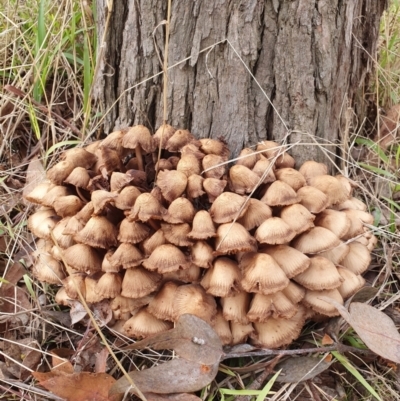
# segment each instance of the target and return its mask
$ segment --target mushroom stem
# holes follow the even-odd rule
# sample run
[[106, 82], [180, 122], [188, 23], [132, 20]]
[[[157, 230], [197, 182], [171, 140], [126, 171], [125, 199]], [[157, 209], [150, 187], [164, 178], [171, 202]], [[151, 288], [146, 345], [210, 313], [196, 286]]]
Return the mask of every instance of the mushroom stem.
[[143, 158], [142, 153], [142, 149], [140, 145], [137, 145], [135, 149], [135, 152], [138, 165], [138, 169], [142, 171], [144, 171]]

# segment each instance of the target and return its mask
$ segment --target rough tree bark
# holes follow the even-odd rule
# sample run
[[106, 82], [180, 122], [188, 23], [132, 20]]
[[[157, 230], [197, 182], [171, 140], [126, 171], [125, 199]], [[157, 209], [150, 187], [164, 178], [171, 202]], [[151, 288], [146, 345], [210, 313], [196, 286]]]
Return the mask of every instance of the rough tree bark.
[[[176, 127], [187, 128], [198, 137], [225, 137], [235, 156], [245, 146], [266, 139], [280, 140], [290, 131], [288, 142], [293, 143], [301, 139], [311, 142], [303, 133], [310, 133], [319, 138], [338, 143], [342, 133], [344, 114], [348, 107], [354, 107], [357, 92], [366, 81], [375, 57], [380, 18], [385, 6], [385, 0], [246, 0], [195, 0], [183, 1], [173, 0], [171, 16], [169, 66], [187, 58], [191, 59], [169, 70], [168, 107], [168, 122]], [[105, 131], [140, 123], [155, 129], [162, 123], [162, 75], [157, 76], [138, 86], [133, 86], [162, 71], [157, 51], [163, 56], [164, 30], [162, 26], [155, 29], [166, 17], [167, 0], [114, 1], [104, 43], [98, 43], [103, 50], [95, 87], [95, 94], [105, 113]], [[299, 146], [290, 151], [299, 162], [311, 158], [324, 160], [323, 152], [312, 146]], [[108, 0], [97, 0], [99, 39], [104, 34]], [[254, 75], [265, 93], [260, 90], [245, 65]], [[228, 39], [205, 52], [200, 51], [219, 42]]]

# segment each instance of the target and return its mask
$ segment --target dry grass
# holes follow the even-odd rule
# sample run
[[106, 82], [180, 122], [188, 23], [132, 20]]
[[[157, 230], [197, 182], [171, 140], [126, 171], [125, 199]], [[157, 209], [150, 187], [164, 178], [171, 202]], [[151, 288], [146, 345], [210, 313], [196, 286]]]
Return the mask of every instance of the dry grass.
[[[52, 165], [63, 147], [79, 144], [97, 124], [96, 110], [91, 110], [90, 87], [94, 69], [96, 35], [93, 24], [93, 11], [90, 6], [77, 0], [65, 0], [61, 2], [0, 0], [0, 75], [2, 95], [0, 99], [0, 269], [1, 277], [18, 268], [19, 262], [30, 267], [29, 253], [34, 247], [34, 240], [26, 229], [26, 221], [33, 208], [22, 201], [21, 194], [25, 181], [26, 167], [35, 156], [42, 161], [44, 166]], [[0, 344], [0, 399], [40, 400], [56, 398], [36, 385], [29, 374], [29, 366], [21, 356], [7, 351], [24, 339], [31, 339], [32, 343], [24, 351], [39, 352], [41, 365], [48, 366], [52, 349], [65, 348], [72, 350], [71, 359], [77, 368], [91, 365], [90, 353], [101, 345], [94, 329], [87, 330], [86, 324], [78, 324], [70, 328], [68, 324], [69, 315], [61, 311], [54, 301], [55, 289], [32, 278], [27, 273], [18, 284], [24, 294], [17, 292], [1, 301], [0, 328], [8, 328]], [[379, 239], [367, 280], [377, 291], [370, 301], [378, 308], [390, 311], [395, 320], [400, 297], [399, 288], [400, 261], [398, 181], [399, 146], [394, 146], [384, 155], [378, 155], [378, 163], [365, 161], [361, 168], [353, 152], [364, 140], [363, 124], [349, 125], [348, 143], [343, 143], [339, 169], [358, 183], [357, 194], [367, 205], [375, 217], [374, 230]], [[398, 373], [395, 366], [376, 358], [346, 354], [348, 363], [359, 373], [358, 377], [345, 368], [345, 364], [338, 362], [312, 383], [273, 385], [270, 400], [304, 400], [309, 393], [317, 400], [375, 400], [376, 396], [366, 389], [361, 380], [366, 380], [383, 401], [399, 400]], [[369, 96], [379, 108], [388, 108], [400, 101], [399, 79], [400, 5], [393, 5], [382, 21], [382, 36], [374, 86]], [[246, 396], [246, 388], [274, 357], [253, 359], [247, 358], [228, 360], [215, 381], [200, 393], [202, 400], [222, 399], [232, 400], [239, 396]], [[123, 355], [118, 353], [121, 362], [132, 369], [157, 363], [171, 356], [152, 351]], [[306, 327], [297, 344], [318, 345], [323, 335], [323, 325], [314, 324]], [[103, 327], [109, 345], [115, 350], [130, 341]], [[22, 365], [27, 369], [18, 379], [3, 376], [3, 366]], [[359, 348], [364, 347], [356, 334], [344, 327], [342, 341]], [[108, 362], [107, 371], [115, 376], [121, 374], [114, 362]], [[309, 143], [297, 146], [319, 146], [311, 136]], [[16, 96], [13, 86], [23, 92], [21, 96]], [[22, 312], [14, 313], [22, 301]], [[333, 388], [337, 392], [334, 399], [330, 393]], [[91, 338], [95, 338], [90, 347], [86, 346]], [[230, 394], [233, 390], [240, 390], [234, 395]]]

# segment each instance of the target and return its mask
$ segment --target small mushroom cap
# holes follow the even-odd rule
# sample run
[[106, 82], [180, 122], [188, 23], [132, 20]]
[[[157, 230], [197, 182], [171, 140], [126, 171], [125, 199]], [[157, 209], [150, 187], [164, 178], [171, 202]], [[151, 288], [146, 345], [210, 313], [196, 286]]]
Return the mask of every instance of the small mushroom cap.
[[198, 240], [211, 238], [216, 236], [216, 230], [214, 224], [210, 215], [207, 211], [203, 210], [199, 210], [194, 216], [192, 226], [192, 230], [188, 233], [188, 237], [192, 239], [198, 239]]
[[77, 196], [73, 195], [70, 195], [61, 197], [54, 201], [53, 206], [57, 214], [62, 217], [72, 216], [76, 214], [83, 206], [83, 202]]
[[311, 213], [316, 214], [320, 213], [328, 207], [329, 203], [329, 198], [323, 192], [318, 189], [311, 186], [305, 186], [298, 189], [297, 194], [299, 199], [299, 203], [308, 209]]
[[338, 288], [341, 284], [343, 280], [337, 270], [336, 266], [329, 260], [323, 257], [319, 256], [315, 256], [310, 259], [310, 265], [308, 269], [293, 278], [297, 283], [308, 289], [318, 291]]
[[223, 192], [227, 184], [227, 181], [225, 180], [213, 178], [206, 178], [203, 182], [203, 187], [208, 196], [209, 203], [213, 203]]
[[69, 302], [68, 302], [71, 298], [68, 296], [64, 287], [61, 287], [58, 291], [55, 296], [55, 301], [58, 305], [69, 306]]
[[253, 325], [251, 323], [245, 324], [238, 323], [231, 320], [230, 324], [232, 335], [232, 345], [241, 344], [247, 341], [248, 336], [254, 331]]
[[217, 230], [217, 234], [215, 244], [215, 250], [216, 254], [234, 254], [240, 252], [254, 252], [257, 248], [256, 240], [252, 237], [244, 227], [238, 223], [226, 223], [219, 226]]
[[213, 249], [207, 242], [203, 241], [196, 241], [191, 248], [191, 252], [192, 262], [196, 265], [200, 267], [208, 269], [211, 265], [212, 261], [214, 260]]
[[287, 206], [281, 209], [280, 218], [286, 222], [292, 230], [293, 230], [298, 234], [299, 234], [313, 227], [314, 227], [314, 222], [315, 216], [311, 213], [305, 207], [300, 204], [292, 204], [294, 205]]
[[169, 160], [160, 158], [162, 159], [159, 159], [156, 164], [156, 169], [157, 171], [166, 170], [172, 170], [173, 168], [172, 164]]
[[189, 284], [180, 286], [176, 289], [173, 306], [174, 314], [174, 321], [177, 321], [181, 315], [189, 313], [194, 315], [204, 320], [210, 324], [214, 319], [217, 311], [216, 302], [213, 296], [206, 294], [205, 290], [199, 284]]
[[145, 152], [150, 153], [155, 151], [155, 143], [148, 128], [142, 125], [137, 125], [130, 128], [122, 138], [122, 144], [124, 148], [132, 149], [136, 149], [137, 146], [141, 146], [141, 147]]
[[182, 195], [184, 193], [187, 186], [188, 178], [183, 172], [174, 170], [166, 170], [158, 172], [157, 180], [157, 184], [161, 190], [163, 197], [169, 202], [171, 202]]
[[229, 184], [232, 191], [238, 194], [242, 195], [247, 193], [251, 193], [260, 183], [260, 177], [254, 172], [246, 167], [242, 165], [233, 165], [229, 170]]
[[53, 184], [60, 185], [64, 182], [67, 177], [72, 173], [73, 169], [77, 166], [72, 163], [71, 161], [65, 160], [59, 162], [52, 167], [48, 170], [46, 175], [47, 177]]
[[306, 181], [303, 175], [298, 171], [292, 168], [281, 168], [283, 169], [276, 170], [275, 173], [276, 178], [280, 181], [284, 182], [293, 188], [296, 192], [302, 187], [306, 185]]
[[[145, 222], [151, 219], [162, 220], [164, 215], [166, 214], [166, 210], [157, 199], [156, 197], [149, 193], [141, 193], [137, 198], [134, 205], [131, 213], [128, 218], [131, 220], [139, 220]], [[164, 172], [160, 172], [160, 174]]]
[[147, 309], [149, 313], [150, 313], [159, 319], [173, 321], [174, 317], [173, 305], [175, 297], [175, 293], [178, 286], [175, 282], [169, 281], [164, 283], [162, 287], [156, 295], [150, 302]]
[[259, 176], [262, 180], [261, 182], [265, 184], [273, 182], [277, 179], [274, 173], [273, 168], [274, 166], [272, 162], [266, 159], [259, 159], [255, 164], [252, 170], [253, 172]]
[[212, 154], [208, 154], [203, 158], [202, 163], [203, 171], [205, 178], [214, 178], [219, 179], [225, 174], [227, 158], [222, 156]]
[[298, 303], [304, 298], [306, 290], [302, 287], [296, 284], [292, 281], [290, 281], [288, 286], [283, 289], [282, 292], [293, 304], [297, 304]]
[[304, 305], [321, 314], [327, 316], [338, 316], [339, 313], [335, 306], [327, 302], [322, 300], [321, 297], [326, 297], [331, 298], [335, 301], [342, 305], [343, 305], [343, 299], [338, 289], [334, 289], [330, 290], [326, 290], [318, 291], [307, 290], [305, 296], [302, 301]]
[[308, 184], [320, 190], [327, 195], [329, 200], [329, 204], [332, 205], [340, 203], [348, 199], [348, 195], [341, 183], [337, 178], [332, 176], [326, 175], [322, 175], [313, 177], [308, 180]]
[[289, 246], [285, 245], [276, 245], [274, 246], [267, 246], [263, 247], [261, 251], [270, 255], [278, 264], [285, 273], [288, 278], [291, 278], [305, 271], [309, 267], [310, 263], [310, 259], [305, 255], [301, 252]]
[[121, 276], [117, 273], [105, 273], [99, 280], [96, 285], [95, 290], [103, 299], [108, 298], [114, 298], [121, 294], [122, 280]]
[[66, 187], [57, 185], [51, 188], [42, 199], [41, 205], [45, 206], [52, 207], [55, 201], [61, 197], [67, 196], [72, 194], [70, 189]]
[[141, 246], [144, 252], [145, 256], [150, 256], [155, 249], [161, 245], [165, 244], [166, 242], [165, 235], [164, 237], [164, 232], [160, 229], [154, 233], [154, 234], [147, 238], [142, 242]]
[[228, 147], [224, 141], [207, 138], [203, 138], [201, 139], [200, 140], [200, 149], [206, 154], [212, 154], [221, 156], [225, 157], [229, 157], [230, 152]]
[[238, 323], [244, 324], [248, 324], [248, 320], [247, 313], [249, 309], [250, 301], [251, 297], [249, 293], [243, 291], [232, 296], [226, 297], [221, 298], [221, 303], [222, 307], [223, 315], [226, 320], [231, 321]]
[[260, 200], [265, 203], [269, 206], [281, 206], [290, 205], [298, 202], [299, 200], [296, 193], [291, 186], [281, 181], [274, 181], [268, 188], [264, 195]]
[[81, 272], [92, 271], [90, 272], [101, 271], [102, 260], [98, 252], [90, 246], [85, 244], [76, 244], [71, 246], [63, 252], [64, 259], [67, 264], [72, 268]]
[[94, 155], [102, 143], [102, 140], [98, 140], [90, 143], [84, 147], [85, 150], [90, 153]]
[[122, 265], [113, 265], [110, 263], [110, 259], [114, 253], [114, 249], [110, 249], [106, 254], [103, 259], [101, 267], [101, 270], [106, 273], [119, 273], [122, 269]]
[[163, 218], [166, 222], [174, 224], [185, 223], [192, 223], [194, 217], [196, 212], [192, 203], [187, 198], [179, 197], [172, 202]]
[[367, 210], [367, 207], [365, 203], [358, 199], [354, 197], [350, 197], [352, 198], [348, 199], [341, 203], [333, 206], [334, 210], [344, 210], [351, 209], [365, 211]]
[[74, 235], [74, 239], [76, 242], [81, 243], [97, 248], [102, 248], [106, 249], [117, 246], [117, 240], [118, 230], [106, 217], [102, 216], [92, 216], [81, 231]]
[[88, 202], [75, 216], [75, 218], [85, 224], [88, 222], [94, 211], [94, 207], [92, 202]]
[[117, 171], [123, 171], [124, 167], [120, 158], [118, 152], [110, 148], [105, 147], [103, 148], [100, 147], [96, 152], [98, 159], [93, 169], [97, 174], [101, 174], [102, 177], [108, 181], [108, 177], [112, 172]]
[[134, 186], [128, 186], [122, 189], [122, 190], [115, 199], [114, 202], [115, 207], [116, 207], [121, 210], [127, 210], [131, 209], [134, 205], [136, 200], [141, 193], [139, 189]]
[[125, 269], [133, 267], [139, 266], [143, 260], [144, 257], [137, 247], [129, 243], [123, 243], [119, 245], [119, 246], [109, 259], [110, 264], [115, 267], [121, 266]]
[[342, 238], [347, 233], [349, 229], [351, 224], [351, 220], [346, 216], [346, 213], [330, 209], [326, 209], [316, 216], [315, 223], [316, 226], [320, 226], [328, 229], [340, 238]]
[[137, 314], [126, 321], [123, 327], [128, 337], [138, 338], [142, 338], [169, 330], [173, 327], [172, 323], [158, 319], [147, 311], [145, 308], [140, 310]]
[[328, 250], [340, 245], [341, 241], [336, 235], [329, 230], [325, 228], [321, 227], [315, 227], [306, 232], [301, 234], [292, 241], [292, 246], [301, 252], [306, 253], [316, 253]]
[[337, 269], [340, 275], [344, 279], [341, 285], [338, 289], [343, 299], [346, 299], [353, 295], [365, 285], [365, 279], [361, 275], [357, 275], [348, 269], [345, 268], [338, 265]]
[[47, 180], [40, 183], [36, 186], [26, 195], [23, 195], [25, 199], [32, 203], [38, 204], [42, 204], [43, 199], [46, 194], [54, 187], [54, 184]]
[[144, 306], [149, 304], [153, 298], [153, 296], [149, 295], [139, 298], [129, 298], [119, 295], [110, 301], [110, 306], [113, 311], [119, 309], [123, 313], [133, 313]]
[[328, 174], [328, 169], [326, 165], [322, 163], [320, 163], [313, 161], [307, 161], [303, 163], [303, 165], [299, 168], [299, 172], [304, 176], [306, 180], [308, 185], [310, 185], [309, 183], [310, 179], [317, 176], [326, 175]]
[[220, 338], [223, 345], [228, 345], [232, 343], [233, 338], [229, 323], [223, 316], [222, 311], [218, 309], [215, 318], [213, 325], [213, 328]]
[[187, 130], [177, 130], [169, 139], [166, 144], [165, 148], [171, 152], [175, 152], [180, 151], [181, 148], [186, 145], [190, 143], [199, 144], [199, 140], [198, 142], [195, 137]]
[[91, 304], [92, 303], [96, 303], [101, 301], [102, 297], [95, 291], [97, 284], [98, 280], [102, 277], [102, 273], [95, 273], [94, 275], [88, 276], [85, 277], [85, 294], [86, 302]]
[[210, 209], [210, 214], [214, 222], [219, 224], [228, 223], [243, 216], [246, 212], [249, 205], [245, 197], [229, 192], [224, 192], [215, 200]]
[[257, 199], [251, 198], [248, 200], [249, 205], [245, 214], [241, 218], [236, 221], [241, 224], [249, 231], [259, 226], [266, 220], [272, 217], [272, 211], [270, 207], [264, 203]]
[[249, 311], [247, 315], [250, 322], [266, 322], [270, 317], [277, 318], [282, 318], [289, 319], [295, 315], [298, 309], [297, 305], [293, 303], [281, 292], [277, 292], [277, 293], [266, 295], [259, 293], [255, 294], [251, 302]]
[[195, 199], [205, 194], [204, 190], [203, 189], [203, 184], [204, 178], [199, 175], [194, 174], [194, 175], [189, 176], [187, 180], [187, 184], [186, 193], [190, 200], [191, 199]]
[[253, 344], [270, 349], [274, 349], [290, 343], [294, 340], [298, 338], [300, 334], [305, 321], [305, 312], [304, 308], [299, 308], [296, 314], [290, 319], [270, 317], [265, 323], [254, 323], [254, 332], [251, 336]]
[[201, 167], [200, 163], [198, 159], [195, 155], [191, 154], [187, 154], [182, 156], [177, 165], [176, 170], [181, 172], [183, 173], [188, 177], [193, 174], [200, 174], [201, 172]]
[[179, 270], [163, 274], [163, 278], [165, 282], [166, 281], [172, 280], [181, 282], [186, 283], [198, 283], [202, 272], [200, 267], [195, 265], [196, 264], [192, 263], [189, 268], [187, 268], [183, 270]]
[[54, 227], [52, 231], [54, 237], [59, 247], [65, 249], [71, 246], [75, 243], [72, 236], [63, 234], [64, 231], [71, 217], [66, 217], [58, 222]]
[[250, 169], [253, 169], [258, 159], [258, 155], [255, 153], [253, 149], [249, 148], [245, 148], [243, 149], [242, 149], [237, 159], [236, 164], [241, 165], [243, 165]]
[[341, 242], [338, 246], [323, 252], [318, 253], [318, 256], [321, 256], [329, 260], [335, 265], [337, 265], [341, 263], [344, 258], [348, 253], [350, 250], [349, 246], [345, 243]]
[[276, 169], [289, 168], [294, 168], [295, 166], [295, 161], [293, 157], [289, 154], [286, 152], [284, 152], [276, 158], [275, 163], [275, 167]]
[[352, 242], [348, 244], [350, 250], [341, 262], [342, 266], [350, 270], [357, 275], [365, 272], [368, 268], [370, 264], [371, 260], [371, 256], [370, 252], [366, 246], [358, 242]]
[[110, 183], [110, 191], [113, 192], [118, 192], [135, 180], [135, 178], [131, 174], [119, 172], [114, 172], [111, 174]]
[[263, 152], [259, 154], [261, 155], [268, 158], [275, 156], [279, 153], [283, 146], [276, 142], [272, 141], [263, 141], [259, 143], [258, 143], [256, 148], [257, 152]]
[[62, 154], [62, 159], [70, 162], [76, 167], [82, 167], [86, 169], [90, 169], [96, 162], [97, 159], [95, 155], [87, 151], [86, 149], [82, 148], [74, 147], [76, 148], [69, 149]]
[[104, 147], [112, 149], [118, 152], [121, 156], [121, 157], [124, 156], [124, 151], [122, 143], [123, 142], [123, 138], [126, 133], [126, 130], [118, 130], [108, 134], [100, 143], [99, 147], [104, 148]]
[[162, 223], [161, 228], [167, 241], [172, 244], [179, 246], [189, 246], [194, 243], [188, 239], [188, 235], [192, 229], [188, 223], [174, 224]]
[[133, 221], [129, 221], [128, 219], [124, 219], [121, 223], [119, 228], [118, 241], [126, 243], [136, 244], [142, 241], [148, 237], [150, 233], [150, 228], [146, 225], [142, 223]]
[[72, 185], [76, 187], [86, 189], [88, 186], [89, 182], [91, 178], [89, 174], [88, 170], [82, 167], [77, 167], [73, 169], [73, 170], [63, 182]]
[[295, 237], [296, 233], [284, 220], [278, 217], [271, 217], [263, 222], [258, 228], [255, 233], [255, 237], [258, 242], [268, 244], [284, 244], [289, 242]]
[[207, 271], [200, 283], [207, 292], [207, 293], [217, 297], [227, 297], [233, 295], [241, 290], [240, 282], [242, 278], [242, 275], [236, 262], [225, 257], [220, 257], [215, 260], [212, 267]]
[[121, 295], [128, 298], [140, 298], [144, 297], [157, 290], [163, 277], [155, 272], [151, 272], [141, 267], [134, 267], [126, 270], [122, 283], [122, 288]]
[[153, 139], [157, 148], [161, 147], [164, 150], [169, 139], [173, 136], [176, 131], [171, 125], [167, 124], [162, 124], [156, 131], [154, 135], [153, 134]]
[[279, 265], [270, 255], [262, 253], [255, 253], [253, 254], [248, 254], [248, 257], [242, 259], [241, 265], [243, 274], [242, 287], [248, 292], [261, 293], [267, 295], [282, 290], [289, 284], [289, 280], [284, 272]]
[[49, 254], [43, 254], [45, 253], [39, 255], [32, 269], [32, 273], [39, 281], [51, 284], [61, 285], [62, 281], [66, 276], [65, 272], [61, 263], [54, 258]]
[[45, 239], [50, 239], [52, 231], [60, 219], [56, 214], [53, 209], [46, 209], [42, 210], [39, 210], [33, 214], [28, 218], [28, 229], [37, 237]]
[[161, 274], [174, 271], [181, 269], [185, 269], [189, 267], [190, 263], [187, 258], [179, 248], [171, 244], [165, 244], [157, 247], [152, 253], [148, 259], [143, 262], [143, 266], [147, 269], [153, 271], [157, 271]]

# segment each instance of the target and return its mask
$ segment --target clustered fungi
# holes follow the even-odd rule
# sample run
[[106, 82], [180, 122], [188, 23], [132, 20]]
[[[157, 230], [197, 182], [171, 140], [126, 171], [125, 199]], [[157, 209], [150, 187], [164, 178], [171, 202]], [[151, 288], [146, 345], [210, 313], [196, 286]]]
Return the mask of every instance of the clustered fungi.
[[[338, 315], [337, 310], [330, 304], [321, 300], [322, 295], [341, 303], [365, 284], [361, 275], [370, 265], [370, 253], [377, 241], [367, 226], [374, 222], [364, 203], [352, 196], [352, 183], [342, 175], [329, 176], [325, 164], [309, 161], [295, 171], [295, 160], [274, 142], [262, 142], [254, 149], [244, 149], [233, 166], [228, 168], [229, 152], [224, 141], [209, 139], [198, 140], [189, 132], [164, 125], [152, 136], [147, 128], [139, 125], [124, 131], [113, 132], [104, 140], [66, 151], [61, 161], [48, 171], [47, 178], [27, 196], [28, 200], [42, 206], [29, 218], [28, 227], [39, 239], [34, 254], [33, 275], [40, 281], [62, 286], [55, 297], [59, 304], [68, 305], [68, 299], [78, 299], [77, 286], [90, 305], [108, 298], [114, 315], [115, 327], [131, 337], [139, 338], [170, 329], [181, 314], [190, 313], [198, 316], [211, 324], [225, 344], [239, 344], [250, 338], [255, 345], [272, 348], [288, 344], [298, 337], [306, 320]], [[162, 158], [156, 161], [160, 147]]]

